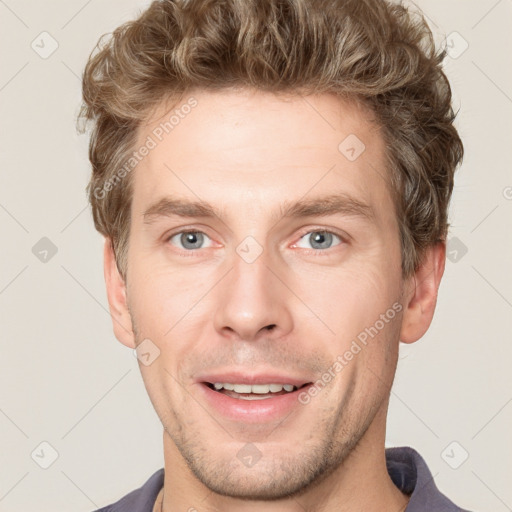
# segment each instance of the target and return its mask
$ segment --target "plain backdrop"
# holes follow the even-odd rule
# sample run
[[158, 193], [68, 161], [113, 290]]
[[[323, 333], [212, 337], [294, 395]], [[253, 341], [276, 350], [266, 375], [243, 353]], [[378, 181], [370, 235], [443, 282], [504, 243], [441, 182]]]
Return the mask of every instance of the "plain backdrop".
[[[140, 485], [163, 464], [161, 426], [146, 393], [133, 352], [115, 340], [108, 311], [102, 268], [102, 238], [94, 229], [84, 190], [88, 181], [87, 136], [76, 135], [75, 120], [80, 100], [80, 77], [88, 55], [100, 36], [135, 16], [148, 3], [131, 0], [59, 0], [47, 1], [1, 0], [1, 64], [0, 68], [1, 144], [0, 221], [1, 237], [0, 291], [1, 336], [0, 371], [0, 510], [6, 512], [89, 511], [114, 501]], [[391, 397], [387, 436], [387, 446], [411, 445], [424, 456], [439, 488], [460, 506], [482, 512], [512, 511], [512, 356], [512, 210], [511, 135], [512, 131], [511, 0], [419, 0], [439, 43], [446, 40], [451, 53], [444, 66], [453, 86], [458, 127], [465, 145], [465, 160], [457, 175], [451, 208], [447, 266], [433, 323], [425, 338], [410, 346], [402, 346], [398, 370]]]

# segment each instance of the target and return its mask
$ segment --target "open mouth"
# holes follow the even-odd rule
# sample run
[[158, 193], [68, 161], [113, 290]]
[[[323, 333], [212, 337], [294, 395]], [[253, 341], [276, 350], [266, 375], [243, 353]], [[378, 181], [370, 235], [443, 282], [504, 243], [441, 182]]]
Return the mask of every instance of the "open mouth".
[[233, 398], [244, 400], [262, 400], [274, 398], [278, 396], [291, 394], [311, 384], [312, 383], [306, 383], [298, 387], [291, 384], [256, 384], [252, 385], [248, 384], [220, 383], [214, 383], [204, 382], [205, 385], [211, 389], [217, 392]]

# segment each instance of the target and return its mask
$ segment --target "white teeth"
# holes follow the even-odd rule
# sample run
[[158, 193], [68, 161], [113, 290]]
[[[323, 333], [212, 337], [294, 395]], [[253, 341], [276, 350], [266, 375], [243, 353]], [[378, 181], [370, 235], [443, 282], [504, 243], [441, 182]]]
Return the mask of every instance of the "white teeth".
[[[251, 385], [239, 384], [235, 384], [233, 390], [237, 393], [251, 393], [252, 391], [252, 387]], [[230, 389], [225, 386], [227, 385], [224, 385], [226, 389]]]
[[264, 384], [260, 385], [253, 385], [251, 386], [252, 390], [252, 393], [259, 394], [268, 394], [270, 391], [270, 385], [267, 385]]
[[213, 385], [215, 390], [219, 391], [222, 389], [233, 391], [237, 393], [246, 394], [250, 393], [263, 395], [264, 394], [281, 392], [283, 389], [287, 392], [292, 392], [297, 388], [293, 385], [289, 384], [258, 384], [254, 385], [244, 384], [220, 383], [214, 383]]

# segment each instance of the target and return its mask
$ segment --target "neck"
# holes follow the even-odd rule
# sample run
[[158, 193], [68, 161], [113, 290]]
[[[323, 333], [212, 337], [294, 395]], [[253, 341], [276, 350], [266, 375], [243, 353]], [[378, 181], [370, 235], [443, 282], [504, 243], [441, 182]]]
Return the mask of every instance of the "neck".
[[154, 512], [176, 512], [185, 510], [192, 512], [289, 512], [354, 512], [362, 510], [366, 512], [380, 512], [387, 509], [396, 512], [405, 512], [409, 498], [394, 485], [387, 471], [384, 444], [386, 407], [377, 415], [363, 437], [342, 464], [331, 473], [320, 478], [312, 485], [298, 495], [275, 501], [249, 501], [220, 495], [211, 491], [199, 481], [190, 470], [170, 437], [164, 432], [164, 449], [165, 471], [164, 486], [155, 505]]

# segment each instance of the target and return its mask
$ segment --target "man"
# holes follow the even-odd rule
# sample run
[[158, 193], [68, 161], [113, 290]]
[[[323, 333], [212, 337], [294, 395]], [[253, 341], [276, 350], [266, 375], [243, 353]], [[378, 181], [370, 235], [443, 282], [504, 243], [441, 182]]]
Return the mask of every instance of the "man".
[[444, 269], [448, 206], [453, 186], [453, 174], [463, 155], [462, 144], [453, 125], [450, 88], [424, 18], [383, 0], [166, 0], [155, 2], [136, 20], [118, 28], [90, 59], [84, 72], [82, 118], [93, 122], [90, 151], [93, 172], [88, 189], [96, 228], [105, 236], [104, 263], [107, 291], [115, 335], [121, 343], [137, 350], [145, 386], [162, 423], [165, 465], [139, 489], [101, 510], [110, 512], [241, 511], [462, 511], [437, 489], [425, 461], [410, 447], [384, 449], [386, 416], [400, 342], [413, 343], [427, 331], [434, 313], [438, 288]]

